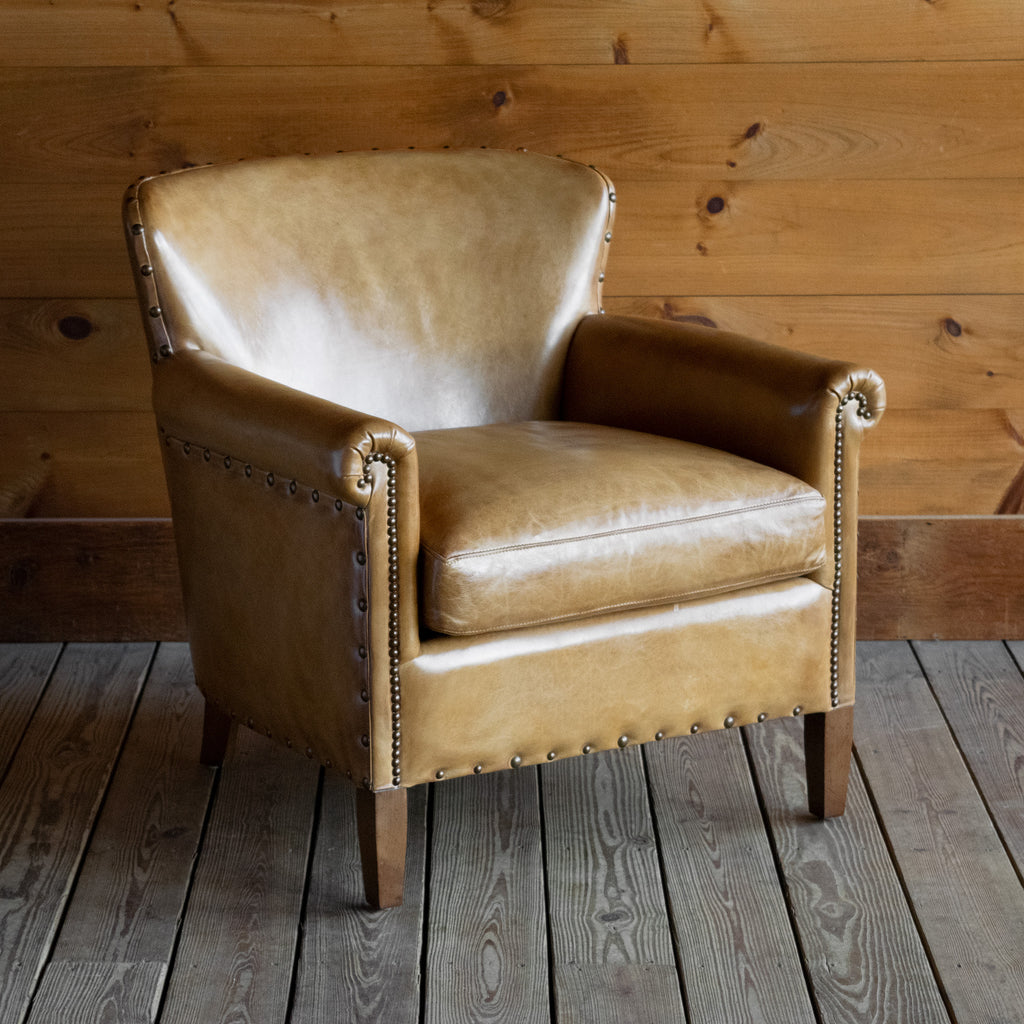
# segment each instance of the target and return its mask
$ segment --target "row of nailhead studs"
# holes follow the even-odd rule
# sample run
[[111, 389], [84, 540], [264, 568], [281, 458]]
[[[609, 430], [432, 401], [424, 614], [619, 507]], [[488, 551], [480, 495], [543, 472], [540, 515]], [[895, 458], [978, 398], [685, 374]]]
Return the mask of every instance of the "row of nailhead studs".
[[[184, 455], [189, 457], [194, 447], [202, 451], [203, 461], [210, 464], [216, 463], [229, 470], [233, 467], [233, 461], [230, 455], [215, 453], [208, 447], [199, 448], [188, 441], [173, 437], [160, 426], [159, 431], [164, 437], [164, 443], [168, 446], [175, 442], [179, 444]], [[256, 469], [249, 463], [244, 463], [244, 476], [250, 480], [255, 474], [263, 476], [268, 487], [273, 489], [277, 483], [274, 472]], [[313, 504], [319, 503], [324, 496], [328, 502], [333, 500], [334, 510], [340, 512], [345, 508], [345, 501], [329, 495], [322, 495], [317, 488], [309, 488]], [[248, 728], [263, 732], [268, 738], [272, 738], [272, 730], [257, 725], [252, 718], [246, 718], [245, 723]], [[327, 767], [332, 767], [331, 759], [319, 759], [310, 745], [304, 750], [307, 757], [320, 760]], [[291, 479], [288, 485], [289, 494], [295, 495], [301, 486], [296, 479]], [[359, 551], [355, 556], [359, 565], [366, 565], [365, 552]], [[359, 610], [365, 613], [369, 606], [365, 598], [361, 598], [358, 603]], [[357, 506], [355, 510], [356, 519], [364, 520], [364, 510]], [[369, 747], [369, 737], [365, 734], [360, 737], [362, 747]], [[365, 659], [367, 654], [366, 646], [359, 646], [359, 657]], [[224, 709], [233, 719], [241, 720], [236, 711]], [[294, 745], [290, 738], [284, 737], [282, 741], [291, 749]], [[365, 689], [361, 693], [362, 700], [367, 703], [370, 697]], [[369, 789], [369, 778], [363, 778], [363, 786]], [[349, 779], [354, 778], [350, 769], [346, 774]]]
[[840, 620], [843, 548], [842, 539], [842, 488], [843, 484], [845, 408], [852, 400], [857, 402], [856, 414], [864, 419], [870, 419], [872, 415], [866, 396], [860, 392], [852, 392], [843, 397], [837, 407], [835, 421], [834, 483], [834, 580], [832, 594], [832, 609], [830, 643], [830, 696], [832, 708], [840, 704], [839, 689], [839, 666]]
[[[509, 767], [518, 768], [522, 766], [523, 762], [521, 755], [515, 755], [509, 759]], [[731, 728], [736, 725], [736, 716], [728, 715], [723, 722], [724, 728]], [[628, 746], [630, 741], [628, 735], [621, 735], [617, 740], [617, 745], [620, 749]], [[586, 755], [594, 751], [595, 747], [588, 743], [582, 746], [580, 753]], [[689, 730], [690, 734], [696, 734], [701, 732], [702, 727], [700, 723], [693, 723]], [[446, 772], [443, 768], [435, 772], [435, 778], [440, 781], [446, 777]], [[662, 741], [666, 736], [666, 732], [659, 730], [653, 737], [655, 741]], [[473, 774], [481, 774], [484, 769], [482, 762], [473, 766]], [[550, 762], [556, 759], [558, 755], [556, 751], [549, 751], [546, 756], [546, 760]], [[757, 715], [756, 722], [761, 723], [769, 718], [767, 713], [763, 712]], [[793, 716], [800, 716], [803, 711], [802, 706], [796, 706], [792, 712]]]
[[364, 459], [364, 474], [359, 487], [368, 487], [371, 482], [371, 467], [373, 463], [381, 463], [387, 467], [387, 532], [388, 554], [388, 636], [391, 727], [391, 762], [392, 784], [397, 787], [401, 784], [401, 698], [400, 661], [399, 570], [396, 462], [392, 456], [381, 453], [372, 453]]

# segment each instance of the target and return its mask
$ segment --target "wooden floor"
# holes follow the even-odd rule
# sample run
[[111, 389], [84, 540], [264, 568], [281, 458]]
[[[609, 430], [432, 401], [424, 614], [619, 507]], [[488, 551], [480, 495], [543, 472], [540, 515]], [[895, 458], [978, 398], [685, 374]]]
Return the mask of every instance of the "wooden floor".
[[846, 817], [820, 824], [806, 814], [800, 722], [793, 720], [687, 738], [524, 770], [445, 782], [413, 792], [406, 905], [399, 910], [372, 913], [363, 906], [350, 789], [306, 760], [251, 734], [241, 734], [219, 773], [197, 764], [201, 708], [183, 645], [0, 645], [0, 1019], [5, 1024], [368, 1022], [689, 1022], [1022, 1024], [1024, 1000], [1024, 644], [861, 644], [855, 762]]

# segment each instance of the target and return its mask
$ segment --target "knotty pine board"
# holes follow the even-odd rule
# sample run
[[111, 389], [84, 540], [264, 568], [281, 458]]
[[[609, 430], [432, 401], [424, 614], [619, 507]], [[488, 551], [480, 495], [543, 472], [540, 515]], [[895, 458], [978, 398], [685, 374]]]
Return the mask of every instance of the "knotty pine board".
[[590, 64], [805, 61], [1005, 59], [1021, 55], [1024, 14], [1017, 4], [1003, 0], [968, 0], [955, 4], [894, 6], [887, 0], [862, 0], [854, 7], [839, 0], [824, 0], [812, 7], [789, 0], [716, 0], [699, 4], [680, 4], [671, 0], [623, 3], [563, 0], [555, 5], [537, 0], [398, 0], [394, 2], [310, 0], [298, 6], [283, 0], [269, 0], [245, 11], [245, 33], [238, 32], [238, 8], [228, 0], [173, 0], [173, 4], [84, 0], [49, 8], [24, 0], [8, 0], [0, 10], [0, 37], [8, 41], [0, 60], [9, 65], [51, 65], [56, 58], [74, 65], [121, 65], [129, 52], [138, 64], [335, 64], [354, 57], [367, 66], [418, 63], [581, 63]]
[[[912, 186], [863, 180], [757, 181], [705, 180], [672, 184], [626, 180], [616, 183], [619, 201], [605, 289], [609, 295], [691, 294], [714, 295], [1020, 293], [1024, 270], [1024, 178], [925, 180]], [[8, 216], [0, 223], [0, 298], [52, 297], [65, 293], [71, 280], [79, 297], [128, 297], [134, 294], [117, 210], [122, 185], [78, 183], [66, 185], [11, 185], [4, 190]]]
[[1018, 113], [1024, 88], [1024, 61], [666, 65], [612, 69], [558, 65], [510, 66], [425, 66], [382, 69], [340, 62], [334, 67], [68, 67], [0, 70], [0, 131], [4, 152], [0, 184], [126, 184], [139, 175], [256, 155], [378, 148], [461, 146], [522, 147], [596, 164], [621, 187], [640, 180], [675, 184], [691, 180], [867, 180], [902, 183], [900, 192], [914, 191], [911, 182], [941, 179], [1007, 179], [1024, 174], [1024, 126]]

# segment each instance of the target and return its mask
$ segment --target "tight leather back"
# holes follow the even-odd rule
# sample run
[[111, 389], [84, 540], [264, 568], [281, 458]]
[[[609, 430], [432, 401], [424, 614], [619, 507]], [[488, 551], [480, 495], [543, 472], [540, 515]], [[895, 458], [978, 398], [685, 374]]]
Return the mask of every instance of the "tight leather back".
[[126, 226], [156, 363], [184, 348], [199, 348], [265, 377], [372, 415], [385, 417], [410, 430], [555, 417], [567, 342], [583, 314], [596, 312], [615, 196], [607, 179], [583, 164], [521, 152], [456, 150], [383, 152], [269, 158], [181, 171], [141, 180], [126, 195]]

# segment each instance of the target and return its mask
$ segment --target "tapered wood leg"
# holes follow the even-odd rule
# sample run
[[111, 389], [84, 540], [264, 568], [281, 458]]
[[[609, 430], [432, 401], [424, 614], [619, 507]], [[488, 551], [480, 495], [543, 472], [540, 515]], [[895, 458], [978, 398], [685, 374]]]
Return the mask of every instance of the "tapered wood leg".
[[205, 708], [200, 758], [202, 764], [210, 766], [218, 766], [222, 764], [230, 737], [233, 721], [230, 715], [213, 706], [207, 700]]
[[844, 814], [853, 743], [853, 704], [830, 711], [806, 715], [805, 723], [805, 753], [809, 810], [819, 818], [835, 817]]
[[357, 817], [364, 884], [367, 900], [373, 908], [399, 907], [403, 900], [407, 834], [407, 789], [397, 789], [374, 792], [359, 788], [357, 792]]

